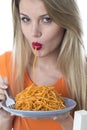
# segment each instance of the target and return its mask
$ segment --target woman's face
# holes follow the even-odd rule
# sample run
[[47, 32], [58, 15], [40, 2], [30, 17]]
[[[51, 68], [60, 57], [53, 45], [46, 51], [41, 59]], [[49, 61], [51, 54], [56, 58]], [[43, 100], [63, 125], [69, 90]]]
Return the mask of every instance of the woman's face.
[[20, 3], [19, 7], [20, 13], [21, 25], [22, 31], [24, 35], [28, 41], [33, 52], [35, 48], [37, 51], [37, 56], [39, 57], [43, 57], [53, 53], [56, 51], [58, 51], [58, 47], [62, 40], [63, 39], [64, 29], [55, 23], [52, 19], [53, 18], [50, 18], [42, 1], [40, 0], [21, 0]]

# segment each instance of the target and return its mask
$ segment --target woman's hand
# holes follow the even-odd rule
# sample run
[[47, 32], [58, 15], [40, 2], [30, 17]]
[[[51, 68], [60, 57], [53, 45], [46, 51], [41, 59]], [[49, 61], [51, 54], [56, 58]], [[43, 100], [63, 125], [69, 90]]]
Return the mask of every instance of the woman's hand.
[[62, 117], [60, 120], [58, 120], [61, 124], [63, 130], [73, 130], [73, 119], [71, 115], [69, 114], [70, 115], [66, 116], [67, 117], [63, 119]]
[[59, 122], [60, 122], [61, 126], [62, 126], [62, 130], [73, 130], [73, 119], [71, 115], [70, 116], [70, 112], [67, 112], [67, 113], [54, 116], [50, 118], [48, 118]]
[[[11, 116], [11, 114], [7, 112], [0, 107], [0, 128], [2, 128], [2, 130], [11, 130], [12, 128], [12, 124], [14, 117], [15, 116]], [[0, 104], [3, 103], [1, 102], [5, 100], [4, 88], [5, 89], [7, 90], [8, 89], [8, 85], [7, 85], [4, 83], [0, 83]], [[1, 106], [2, 105], [0, 105], [0, 106]]]
[[5, 102], [5, 97], [4, 90], [8, 88], [8, 86], [3, 83], [0, 83], [0, 107], [1, 109], [1, 104], [4, 100]]
[[73, 119], [69, 112], [67, 112], [67, 113], [54, 116], [47, 117], [41, 118], [42, 117], [36, 118], [35, 117], [32, 119], [37, 119], [35, 120], [40, 119], [45, 119], [57, 121], [61, 124], [62, 128], [62, 130], [73, 130]]
[[70, 116], [70, 112], [67, 112], [67, 113], [54, 116], [50, 118], [48, 118], [59, 122], [60, 122], [61, 126], [62, 126], [62, 130], [73, 130], [73, 119], [71, 115]]

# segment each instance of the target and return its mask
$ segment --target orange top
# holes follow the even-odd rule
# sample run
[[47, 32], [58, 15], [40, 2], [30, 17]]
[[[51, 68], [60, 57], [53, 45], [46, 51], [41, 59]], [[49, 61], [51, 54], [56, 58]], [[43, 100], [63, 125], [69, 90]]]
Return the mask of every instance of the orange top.
[[[15, 117], [13, 129], [14, 127], [14, 130], [62, 130], [61, 125], [58, 121], [51, 120], [47, 119], [36, 119], [38, 120], [28, 118], [24, 118], [20, 117], [16, 116], [18, 117]], [[11, 83], [12, 85], [11, 75], [12, 77], [11, 73], [12, 75], [11, 71], [12, 59], [11, 53], [12, 54], [11, 52], [6, 52], [6, 53], [0, 56], [0, 75], [4, 78], [6, 75], [8, 78], [8, 79], [10, 87], [12, 86]], [[62, 96], [69, 97], [70, 97], [69, 91], [68, 91], [65, 80], [63, 79], [65, 78], [62, 78], [58, 80], [59, 81], [54, 84], [54, 85], [58, 92], [59, 93], [63, 94], [62, 95]], [[25, 80], [24, 87], [28, 86], [32, 84], [32, 82], [29, 77], [27, 73], [25, 75]], [[11, 89], [13, 90], [12, 87]]]

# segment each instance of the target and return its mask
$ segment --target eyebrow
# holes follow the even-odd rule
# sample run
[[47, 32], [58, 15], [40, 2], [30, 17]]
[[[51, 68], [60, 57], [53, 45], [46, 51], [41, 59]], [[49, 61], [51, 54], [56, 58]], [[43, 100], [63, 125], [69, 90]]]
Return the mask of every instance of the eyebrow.
[[[26, 17], [30, 17], [29, 16], [23, 13], [20, 13], [20, 15], [22, 15]], [[43, 14], [45, 15], [40, 15], [40, 17], [44, 17], [49, 15], [47, 14]]]
[[27, 17], [29, 16], [23, 13], [21, 13], [19, 14]]

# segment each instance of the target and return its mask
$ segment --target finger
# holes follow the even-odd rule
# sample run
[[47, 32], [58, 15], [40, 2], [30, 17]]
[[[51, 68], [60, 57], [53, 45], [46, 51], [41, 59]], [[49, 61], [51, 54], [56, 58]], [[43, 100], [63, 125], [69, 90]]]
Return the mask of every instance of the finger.
[[63, 120], [60, 122], [62, 126], [63, 130], [72, 130], [73, 128], [73, 118], [70, 116], [69, 116], [64, 120]]
[[4, 101], [5, 99], [5, 95], [4, 94], [0, 94], [0, 101]]
[[0, 86], [0, 88], [5, 89], [7, 89], [9, 87], [3, 83], [1, 83]]
[[5, 89], [9, 87], [7, 85], [8, 81], [7, 77], [3, 78], [5, 79], [3, 80], [0, 74], [0, 88]]
[[8, 84], [8, 78], [6, 76], [3, 81], [5, 84]]
[[70, 112], [68, 112], [63, 114], [57, 115], [52, 117], [53, 120], [59, 120], [57, 121], [64, 120], [70, 115]]
[[0, 110], [2, 107], [2, 105], [0, 101]]
[[[7, 89], [8, 95], [12, 96], [13, 95], [9, 85], [8, 82], [8, 77], [6, 76], [3, 80], [1, 86], [0, 84], [1, 87], [0, 88], [5, 89]], [[0, 77], [0, 82], [2, 79], [0, 75]]]
[[3, 89], [0, 89], [0, 94], [4, 94], [4, 93]]
[[12, 113], [10, 113], [10, 116], [16, 116]]

